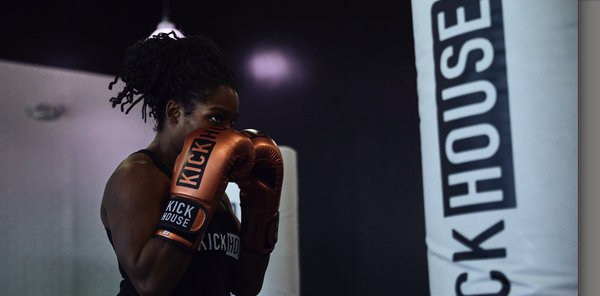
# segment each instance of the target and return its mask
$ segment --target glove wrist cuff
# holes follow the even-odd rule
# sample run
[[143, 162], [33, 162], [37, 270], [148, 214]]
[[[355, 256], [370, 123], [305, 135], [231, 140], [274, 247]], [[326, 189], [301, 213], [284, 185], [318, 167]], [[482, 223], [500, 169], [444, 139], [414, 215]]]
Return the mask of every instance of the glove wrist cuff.
[[272, 252], [276, 243], [278, 238], [279, 218], [279, 212], [272, 214], [258, 214], [244, 211], [242, 207], [241, 249], [247, 252], [262, 254], [267, 254]]
[[210, 216], [209, 211], [203, 204], [190, 199], [178, 196], [172, 196], [169, 201], [168, 205], [156, 228], [155, 237], [168, 241], [191, 251], [196, 251], [203, 235]]

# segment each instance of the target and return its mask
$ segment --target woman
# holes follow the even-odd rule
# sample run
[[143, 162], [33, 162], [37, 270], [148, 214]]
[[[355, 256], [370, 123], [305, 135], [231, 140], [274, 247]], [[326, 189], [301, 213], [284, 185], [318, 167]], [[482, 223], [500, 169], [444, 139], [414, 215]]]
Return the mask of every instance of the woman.
[[270, 254], [223, 250], [214, 240], [228, 236], [234, 239], [240, 236], [240, 223], [233, 213], [228, 197], [224, 194], [206, 230], [206, 234], [198, 251], [188, 252], [175, 244], [159, 239], [155, 235], [156, 228], [169, 200], [171, 177], [177, 157], [181, 153], [187, 134], [199, 128], [214, 126], [228, 128], [233, 126], [238, 115], [237, 81], [234, 75], [222, 62], [222, 58], [216, 46], [209, 40], [201, 36], [178, 38], [173, 34], [160, 34], [136, 44], [128, 49], [122, 70], [109, 87], [110, 88], [120, 79], [126, 84], [117, 97], [111, 99], [113, 107], [120, 105], [123, 112], [125, 105], [130, 104], [126, 114], [136, 103], [141, 102], [144, 121], [147, 111], [155, 120], [156, 137], [147, 148], [131, 155], [120, 164], [107, 182], [101, 206], [101, 219], [118, 259], [120, 271], [123, 277], [119, 295], [231, 295], [256, 295], [260, 291]]

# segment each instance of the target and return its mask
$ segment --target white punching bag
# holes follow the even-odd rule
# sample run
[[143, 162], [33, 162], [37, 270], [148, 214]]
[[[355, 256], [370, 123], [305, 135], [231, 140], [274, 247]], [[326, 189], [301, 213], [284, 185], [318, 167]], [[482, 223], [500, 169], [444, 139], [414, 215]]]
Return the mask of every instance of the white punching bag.
[[578, 2], [561, 0], [502, 1], [498, 0], [412, 0], [412, 7], [421, 130], [422, 160], [429, 275], [431, 295], [551, 295], [578, 295]]

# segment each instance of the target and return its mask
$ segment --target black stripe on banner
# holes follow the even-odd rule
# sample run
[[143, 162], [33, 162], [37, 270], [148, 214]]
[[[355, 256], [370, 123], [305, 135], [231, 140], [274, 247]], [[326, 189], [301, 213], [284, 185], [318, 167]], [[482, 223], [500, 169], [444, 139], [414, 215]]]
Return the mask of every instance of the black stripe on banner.
[[435, 3], [432, 7], [433, 48], [435, 63], [436, 97], [443, 191], [444, 217], [469, 213], [501, 209], [516, 208], [516, 201], [514, 183], [513, 162], [506, 65], [502, 4], [500, 0], [443, 0]]

